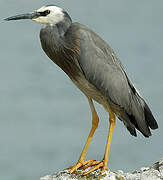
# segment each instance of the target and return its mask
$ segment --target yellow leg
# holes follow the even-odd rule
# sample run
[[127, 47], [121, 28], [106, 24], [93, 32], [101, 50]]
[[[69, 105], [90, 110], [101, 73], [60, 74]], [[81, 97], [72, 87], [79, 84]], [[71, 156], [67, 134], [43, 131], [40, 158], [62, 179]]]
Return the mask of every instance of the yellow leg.
[[93, 136], [95, 131], [98, 126], [99, 120], [97, 113], [93, 104], [92, 99], [91, 99], [88, 97], [87, 96], [89, 104], [91, 109], [92, 115], [92, 127], [88, 137], [85, 145], [78, 161], [76, 165], [70, 168], [70, 170], [71, 168], [70, 173], [72, 173], [79, 168], [93, 161], [95, 160], [92, 160], [86, 161], [84, 162], [87, 151]]
[[110, 146], [113, 132], [115, 125], [115, 118], [116, 120], [114, 113], [110, 111], [109, 114], [109, 118], [110, 124], [108, 137], [106, 147], [104, 156], [104, 160], [102, 161], [104, 161], [104, 165], [102, 169], [102, 173], [103, 172], [106, 170], [108, 162], [109, 156]]
[[110, 120], [109, 132], [107, 142], [105, 151], [104, 158], [102, 161], [92, 162], [91, 162], [89, 166], [97, 165], [95, 167], [88, 171], [89, 172], [84, 173], [84, 175], [86, 175], [96, 170], [101, 167], [102, 169], [101, 173], [102, 171], [102, 173], [106, 170], [108, 162], [109, 157], [109, 153], [111, 141], [114, 128], [115, 124], [115, 116], [113, 112], [111, 111], [109, 111], [109, 122]]

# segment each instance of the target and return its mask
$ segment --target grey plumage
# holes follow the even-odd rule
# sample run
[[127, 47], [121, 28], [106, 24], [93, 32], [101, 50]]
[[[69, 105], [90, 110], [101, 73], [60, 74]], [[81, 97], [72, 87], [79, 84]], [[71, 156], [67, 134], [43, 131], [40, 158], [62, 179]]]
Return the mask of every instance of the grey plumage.
[[[93, 99], [105, 106], [106, 102], [119, 119], [123, 121], [125, 125], [132, 135], [136, 136], [135, 128], [139, 130], [145, 137], [149, 137], [151, 134], [149, 127], [155, 130], [158, 126], [151, 112], [146, 104], [144, 100], [138, 93], [129, 79], [121, 63], [114, 53], [110, 46], [95, 33], [89, 29], [85, 26], [78, 23], [73, 23], [72, 24], [70, 20], [65, 29], [63, 25], [47, 26], [41, 30], [40, 36], [42, 44], [43, 49], [52, 60], [64, 70], [75, 83], [84, 93], [89, 95]], [[84, 83], [87, 83], [90, 87], [87, 88], [83, 87], [80, 81], [85, 78], [88, 81]], [[99, 92], [98, 95], [94, 93], [95, 89]], [[64, 28], [64, 36], [61, 35], [63, 30]], [[71, 58], [67, 57], [67, 53], [70, 57]], [[48, 33], [49, 29], [51, 31]], [[66, 53], [62, 53], [65, 51]]]

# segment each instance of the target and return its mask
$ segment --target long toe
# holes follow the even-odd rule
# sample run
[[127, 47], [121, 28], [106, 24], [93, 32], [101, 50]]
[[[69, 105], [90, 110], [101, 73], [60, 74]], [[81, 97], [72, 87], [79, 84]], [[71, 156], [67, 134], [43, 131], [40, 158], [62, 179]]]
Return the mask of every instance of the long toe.
[[105, 170], [103, 172], [103, 169], [106, 169], [104, 165], [104, 161], [103, 160], [101, 161], [96, 161], [91, 163], [89, 167], [88, 165], [87, 168], [93, 166], [93, 168], [83, 174], [83, 175], [87, 175], [94, 171], [95, 171], [100, 168], [102, 168], [102, 172], [101, 170], [102, 174]]
[[87, 160], [89, 161], [84, 161], [80, 162], [80, 161], [75, 165], [68, 168], [69, 171], [70, 169], [70, 173], [72, 173], [80, 168], [82, 168], [88, 164], [93, 162], [96, 160]]
[[90, 167], [97, 165], [101, 163], [101, 161], [94, 161], [87, 163], [87, 165], [83, 166], [82, 169], [84, 170]]

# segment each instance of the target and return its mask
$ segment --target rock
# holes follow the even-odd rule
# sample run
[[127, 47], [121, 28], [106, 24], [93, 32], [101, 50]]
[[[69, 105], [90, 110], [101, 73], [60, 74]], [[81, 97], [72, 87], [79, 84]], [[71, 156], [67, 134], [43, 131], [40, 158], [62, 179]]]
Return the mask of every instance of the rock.
[[161, 160], [155, 163], [150, 167], [144, 167], [139, 170], [129, 173], [124, 173], [122, 170], [114, 171], [107, 170], [105, 173], [101, 174], [100, 171], [101, 170], [98, 170], [89, 174], [90, 175], [84, 176], [83, 177], [82, 172], [86, 172], [86, 170], [77, 170], [75, 173], [71, 174], [70, 174], [68, 170], [65, 170], [58, 172], [51, 176], [52, 175], [48, 175], [44, 177], [40, 178], [40, 180], [163, 180], [163, 159], [161, 159]]

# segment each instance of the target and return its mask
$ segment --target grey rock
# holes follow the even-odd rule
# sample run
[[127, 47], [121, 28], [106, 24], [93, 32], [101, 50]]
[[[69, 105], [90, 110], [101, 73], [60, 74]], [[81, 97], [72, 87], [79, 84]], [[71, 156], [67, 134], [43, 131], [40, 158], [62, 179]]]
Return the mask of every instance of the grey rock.
[[129, 173], [124, 173], [122, 170], [114, 171], [107, 170], [105, 173], [101, 174], [100, 171], [101, 170], [98, 170], [89, 174], [90, 175], [84, 176], [81, 174], [84, 172], [86, 172], [86, 170], [77, 170], [75, 173], [71, 174], [70, 174], [68, 170], [65, 170], [58, 172], [51, 176], [52, 175], [43, 176], [45, 177], [40, 178], [40, 180], [94, 180], [92, 179], [97, 180], [163, 180], [163, 157], [161, 160], [153, 164], [152, 166], [148, 167], [144, 167], [139, 170]]

